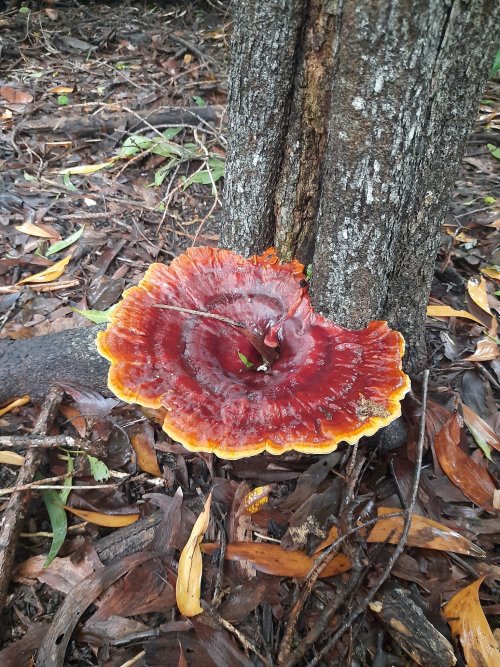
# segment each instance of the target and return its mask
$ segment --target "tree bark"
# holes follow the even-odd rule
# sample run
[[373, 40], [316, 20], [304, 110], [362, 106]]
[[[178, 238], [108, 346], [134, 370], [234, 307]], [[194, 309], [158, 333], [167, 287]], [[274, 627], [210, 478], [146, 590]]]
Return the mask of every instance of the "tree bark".
[[360, 329], [371, 319], [385, 319], [404, 334], [407, 344], [406, 369], [417, 374], [426, 362], [424, 335], [425, 312], [439, 240], [439, 229], [492, 60], [499, 32], [500, 5], [492, 0], [417, 0], [336, 0], [295, 0], [260, 3], [239, 1], [236, 8], [229, 96], [229, 147], [226, 172], [225, 205], [221, 244], [246, 254], [261, 251], [273, 242], [284, 260], [296, 255], [307, 264], [313, 263], [312, 294], [315, 307], [344, 326]]

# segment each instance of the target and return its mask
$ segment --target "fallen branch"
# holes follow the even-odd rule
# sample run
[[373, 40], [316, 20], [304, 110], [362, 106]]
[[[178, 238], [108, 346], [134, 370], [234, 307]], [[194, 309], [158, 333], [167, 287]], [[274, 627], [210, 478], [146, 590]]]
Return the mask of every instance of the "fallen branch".
[[[27, 452], [23, 466], [20, 470], [17, 481], [17, 489], [11, 497], [3, 515], [0, 534], [0, 611], [4, 610], [14, 559], [18, 536], [21, 531], [29, 501], [30, 495], [19, 490], [32, 483], [40, 462], [43, 449], [31, 448]], [[59, 387], [53, 387], [48, 393], [32, 432], [36, 436], [45, 435], [49, 432], [64, 393]]]
[[107, 389], [107, 372], [110, 364], [98, 354], [95, 344], [96, 335], [99, 330], [98, 325], [92, 327], [68, 330], [27, 340], [0, 340], [0, 403], [6, 402], [14, 397], [27, 394], [34, 399], [43, 399], [49, 387], [59, 381], [76, 382], [91, 387], [97, 391], [110, 395]]
[[161, 127], [176, 125], [197, 125], [201, 123], [216, 123], [221, 120], [225, 112], [225, 107], [221, 105], [215, 105], [204, 107], [191, 107], [185, 108], [173, 107], [144, 115], [144, 118], [138, 119], [137, 114], [129, 113], [104, 111], [98, 114], [80, 115], [69, 115], [59, 118], [54, 118], [54, 114], [20, 124], [17, 130], [17, 134], [28, 134], [32, 133], [66, 135], [72, 138], [76, 137], [85, 138], [110, 134], [117, 130], [125, 132], [134, 132], [148, 126]]

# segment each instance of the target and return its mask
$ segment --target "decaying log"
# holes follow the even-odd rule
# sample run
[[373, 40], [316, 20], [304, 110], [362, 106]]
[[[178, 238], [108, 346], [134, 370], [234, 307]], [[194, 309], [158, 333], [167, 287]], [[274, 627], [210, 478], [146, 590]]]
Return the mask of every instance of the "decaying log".
[[147, 112], [111, 112], [107, 111], [94, 115], [69, 115], [59, 118], [53, 116], [45, 116], [39, 119], [24, 122], [20, 124], [17, 130], [18, 134], [29, 134], [33, 133], [65, 135], [72, 138], [77, 137], [83, 138], [88, 137], [103, 136], [118, 130], [126, 132], [134, 132], [149, 126], [158, 127], [163, 127], [171, 125], [196, 125], [206, 123], [214, 124], [221, 120], [226, 108], [222, 105], [213, 105], [205, 107], [172, 107], [151, 113]]
[[408, 595], [408, 591], [398, 588], [387, 587], [379, 598], [370, 605], [371, 610], [375, 613], [395, 642], [419, 665], [426, 667], [452, 667], [457, 662], [453, 648], [449, 641], [429, 622], [422, 611], [411, 599]]
[[27, 340], [0, 340], [0, 404], [12, 398], [27, 394], [36, 400], [44, 399], [49, 387], [60, 381], [77, 382], [109, 395], [106, 383], [109, 364], [98, 354], [95, 343], [98, 326], [68, 330]]

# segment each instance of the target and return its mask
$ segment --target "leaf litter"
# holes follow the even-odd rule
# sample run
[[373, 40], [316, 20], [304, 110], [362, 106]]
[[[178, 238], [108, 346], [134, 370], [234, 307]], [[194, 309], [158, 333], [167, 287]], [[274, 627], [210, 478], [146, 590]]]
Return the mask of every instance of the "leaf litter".
[[[19, 543], [1, 637], [0, 664], [17, 665], [37, 652], [45, 664], [172, 665], [275, 664], [290, 619], [298, 615], [292, 638], [296, 646], [337, 607], [308, 656], [321, 649], [356, 600], [365, 597], [399, 541], [414, 463], [421, 394], [418, 383], [402, 408], [409, 436], [405, 446], [389, 453], [361, 444], [356, 457], [363, 462], [357, 478], [345, 474], [357, 464], [346, 447], [325, 457], [265, 456], [230, 462], [190, 454], [171, 441], [135, 409], [100, 395], [92, 388], [69, 384], [51, 434], [60, 444], [44, 449], [43, 490], [32, 486], [29, 513]], [[193, 244], [216, 245], [218, 238], [219, 196], [225, 153], [226, 58], [230, 31], [224, 6], [214, 3], [140, 9], [132, 3], [113, 13], [97, 2], [90, 11], [77, 3], [8, 13], [2, 19], [3, 38], [14, 57], [0, 82], [0, 117], [15, 142], [6, 141], [0, 184], [0, 338], [24, 338], [104, 322], [124, 289], [137, 281], [151, 262], [169, 260]], [[428, 620], [427, 631], [442, 637], [458, 660], [464, 656], [470, 664], [497, 664], [499, 519], [494, 498], [498, 488], [499, 417], [494, 395], [500, 387], [499, 343], [496, 324], [500, 289], [499, 220], [495, 130], [499, 127], [500, 93], [498, 83], [490, 82], [451, 200], [434, 277], [427, 324], [431, 377], [423, 470], [406, 546], [388, 582], [405, 590]], [[376, 602], [325, 656], [323, 664], [334, 664], [349, 652], [370, 664], [407, 664], [407, 645], [389, 629], [409, 620], [411, 604], [386, 619]], [[0, 406], [1, 434], [30, 433], [38, 408], [26, 398]], [[27, 449], [13, 451], [3, 446], [2, 488], [15, 487], [17, 465]], [[315, 578], [318, 557], [341, 540], [324, 570]], [[383, 588], [382, 601], [391, 597], [391, 588]]]

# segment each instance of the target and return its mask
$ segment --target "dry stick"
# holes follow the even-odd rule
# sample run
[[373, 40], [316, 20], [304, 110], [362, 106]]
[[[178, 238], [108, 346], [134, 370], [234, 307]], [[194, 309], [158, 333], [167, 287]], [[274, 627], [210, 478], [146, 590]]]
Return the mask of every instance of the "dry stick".
[[81, 449], [81, 441], [72, 436], [63, 435], [40, 437], [28, 435], [12, 435], [10, 436], [0, 436], [0, 447], [6, 447], [15, 449], [36, 448], [52, 448], [56, 447], [77, 448]]
[[365, 600], [352, 611], [318, 654], [308, 663], [307, 667], [313, 667], [331, 650], [360, 614], [364, 613], [379, 590], [388, 578], [397, 560], [404, 550], [411, 524], [412, 517], [417, 497], [421, 473], [423, 452], [425, 437], [425, 426], [429, 372], [426, 368], [423, 374], [422, 389], [422, 412], [420, 421], [419, 432], [415, 462], [415, 468], [410, 499], [407, 507], [404, 511], [405, 515], [404, 526], [400, 540], [379, 579], [369, 592]]
[[171, 310], [197, 316], [211, 318], [225, 323], [233, 327], [241, 328], [246, 327], [244, 323], [235, 321], [225, 317], [212, 313], [204, 311], [190, 309], [176, 306], [160, 304], [154, 304], [153, 307], [160, 309]]
[[[3, 516], [0, 535], [0, 614], [4, 610], [15, 554], [17, 539], [22, 527], [29, 500], [29, 494], [16, 490], [11, 497]], [[49, 391], [43, 404], [33, 430], [33, 436], [42, 436], [48, 434], [64, 394], [63, 390], [58, 387], [52, 387]], [[30, 448], [26, 455], [24, 464], [18, 475], [18, 484], [21, 488], [32, 482], [40, 462], [42, 449]]]

